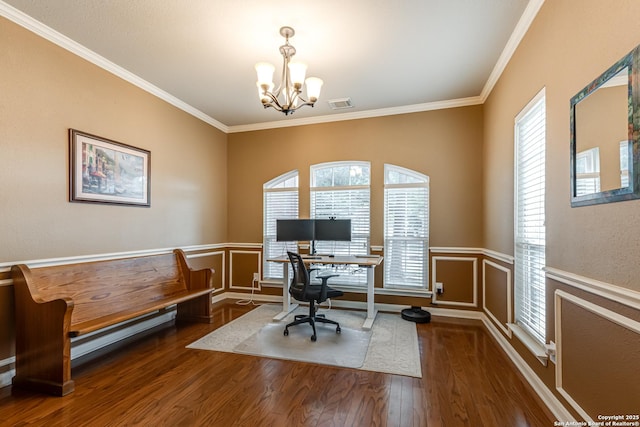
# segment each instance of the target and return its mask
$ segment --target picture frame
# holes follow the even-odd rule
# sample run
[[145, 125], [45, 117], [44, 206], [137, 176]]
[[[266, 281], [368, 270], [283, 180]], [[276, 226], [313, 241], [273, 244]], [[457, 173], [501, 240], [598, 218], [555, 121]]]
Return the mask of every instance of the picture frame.
[[125, 144], [73, 129], [69, 129], [70, 202], [93, 203], [137, 206], [142, 207], [150, 207], [150, 151]]

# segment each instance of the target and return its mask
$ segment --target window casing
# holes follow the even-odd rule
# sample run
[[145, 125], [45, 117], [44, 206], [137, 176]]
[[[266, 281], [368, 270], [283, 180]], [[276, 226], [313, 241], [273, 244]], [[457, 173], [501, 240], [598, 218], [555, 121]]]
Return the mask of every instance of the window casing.
[[[312, 165], [310, 172], [311, 181], [310, 214], [311, 218], [322, 218], [351, 219], [352, 229], [352, 240], [348, 242], [328, 242], [320, 241], [316, 242], [316, 252], [320, 254], [349, 255], [365, 255], [369, 253], [370, 237], [370, 163], [364, 162], [348, 161], [350, 162], [335, 162]], [[336, 283], [358, 286], [366, 286], [366, 271], [355, 266], [345, 266], [339, 276], [332, 280]]]
[[515, 131], [515, 226], [514, 234], [515, 258], [515, 286], [516, 322], [540, 343], [545, 344], [545, 277], [543, 269], [545, 265], [545, 233], [545, 162], [546, 124], [545, 93], [543, 89], [516, 118]]
[[295, 170], [277, 177], [263, 185], [263, 277], [269, 279], [283, 279], [282, 266], [277, 263], [266, 261], [269, 259], [285, 255], [287, 250], [297, 251], [297, 248], [291, 247], [291, 242], [280, 242], [276, 241], [276, 219], [291, 219], [298, 218], [299, 200], [298, 175], [298, 171]]
[[428, 285], [428, 248], [429, 226], [429, 177], [420, 173], [393, 165], [385, 164], [384, 217], [384, 288], [395, 288], [426, 289]]

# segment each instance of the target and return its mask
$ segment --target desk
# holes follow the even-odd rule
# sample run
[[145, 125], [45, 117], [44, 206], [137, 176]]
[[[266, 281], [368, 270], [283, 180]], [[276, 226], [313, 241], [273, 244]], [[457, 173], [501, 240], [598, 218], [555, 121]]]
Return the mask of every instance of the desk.
[[[347, 264], [356, 265], [366, 269], [367, 273], [367, 316], [363, 325], [363, 329], [370, 330], [377, 313], [374, 304], [374, 268], [382, 262], [382, 257], [378, 256], [337, 256], [333, 257], [325, 256], [303, 256], [303, 262], [306, 264], [326, 264], [343, 265]], [[283, 310], [273, 318], [278, 321], [283, 319], [299, 305], [291, 302], [292, 298], [288, 291], [289, 285], [289, 260], [288, 256], [281, 256], [281, 257], [270, 259], [267, 261], [282, 263], [283, 269]]]

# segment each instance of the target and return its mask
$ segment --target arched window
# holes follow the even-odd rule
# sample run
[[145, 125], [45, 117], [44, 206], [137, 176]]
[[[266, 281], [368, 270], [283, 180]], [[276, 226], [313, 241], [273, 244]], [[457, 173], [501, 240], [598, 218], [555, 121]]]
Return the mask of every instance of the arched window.
[[[286, 255], [286, 242], [276, 242], [276, 219], [289, 219], [298, 218], [299, 195], [298, 184], [298, 171], [294, 170], [279, 176], [271, 180], [263, 185], [263, 272], [264, 278], [282, 278], [282, 266], [272, 262], [267, 262], [267, 259], [275, 258], [279, 256]], [[288, 248], [292, 251], [297, 249]]]
[[426, 289], [428, 285], [429, 192], [429, 177], [418, 172], [385, 163], [384, 218], [384, 288], [401, 288]]
[[[344, 162], [334, 162], [312, 165], [310, 170], [311, 186], [311, 217], [321, 219], [351, 219], [352, 235], [352, 241], [316, 241], [316, 252], [322, 254], [347, 255], [365, 255], [369, 253], [370, 233], [370, 162], [346, 161]], [[334, 282], [351, 285], [366, 286], [366, 272], [356, 268], [334, 279]]]

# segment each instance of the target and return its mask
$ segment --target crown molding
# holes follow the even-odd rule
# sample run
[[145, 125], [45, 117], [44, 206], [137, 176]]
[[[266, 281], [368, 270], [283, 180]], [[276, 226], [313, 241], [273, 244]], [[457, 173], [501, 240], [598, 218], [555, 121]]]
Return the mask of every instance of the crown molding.
[[172, 95], [69, 38], [0, 0], [0, 15], [78, 56], [94, 64], [157, 97], [227, 134], [252, 131], [344, 121], [413, 113], [483, 104], [488, 97], [543, 4], [545, 0], [530, 0], [500, 56], [479, 96], [418, 104], [348, 113], [326, 115], [315, 117], [276, 121], [235, 126], [227, 126]]
[[529, 29], [533, 21], [537, 15], [545, 0], [529, 0], [527, 5], [515, 28], [497, 61], [480, 95], [481, 103], [485, 102], [508, 64], [520, 43]]
[[403, 106], [348, 113], [335, 114], [305, 118], [275, 121], [245, 125], [231, 126], [228, 129], [228, 133], [235, 133], [262, 130], [316, 124], [341, 121], [363, 119], [428, 111], [469, 106], [482, 104], [483, 102], [479, 96], [463, 98], [433, 102]]
[[116, 64], [112, 62], [91, 50], [29, 16], [0, 0], [0, 15], [53, 43], [136, 86], [176, 107], [228, 134], [228, 127], [199, 110]]

